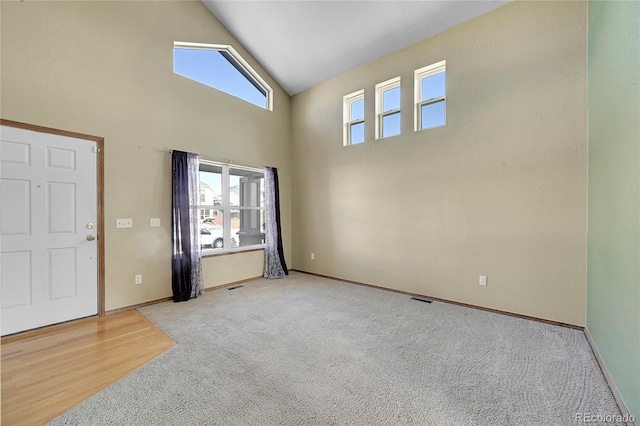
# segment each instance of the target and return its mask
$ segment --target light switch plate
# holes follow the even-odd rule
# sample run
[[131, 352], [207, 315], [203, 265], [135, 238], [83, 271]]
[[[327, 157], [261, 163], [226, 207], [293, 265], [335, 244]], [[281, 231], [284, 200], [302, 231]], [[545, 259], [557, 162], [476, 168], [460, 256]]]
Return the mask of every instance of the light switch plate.
[[122, 219], [116, 219], [116, 228], [132, 228], [133, 226], [133, 222], [131, 218], [124, 218]]
[[160, 218], [151, 218], [150, 221], [150, 227], [160, 227], [161, 221], [160, 223]]

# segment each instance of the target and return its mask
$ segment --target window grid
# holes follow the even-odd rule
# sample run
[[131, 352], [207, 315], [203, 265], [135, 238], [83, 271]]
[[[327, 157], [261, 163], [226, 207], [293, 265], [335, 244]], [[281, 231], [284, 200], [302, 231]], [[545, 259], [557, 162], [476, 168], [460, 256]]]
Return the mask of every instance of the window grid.
[[[244, 211], [257, 211], [259, 218], [259, 224], [254, 224], [259, 232], [263, 231], [262, 226], [264, 224], [265, 212], [264, 202], [259, 198], [264, 196], [263, 184], [261, 185], [257, 200], [257, 206], [251, 206], [243, 205], [243, 199], [240, 197], [237, 203], [231, 201], [231, 177], [236, 172], [246, 171], [259, 177], [264, 183], [264, 170], [203, 160], [200, 160], [200, 172], [206, 172], [220, 175], [221, 188], [220, 201], [214, 199], [214, 204], [204, 204], [200, 203], [197, 207], [200, 211], [201, 220], [211, 216], [216, 210], [222, 212], [223, 234], [222, 232], [223, 247], [212, 247], [209, 249], [203, 248], [203, 254], [210, 254], [221, 251], [224, 252], [262, 247], [263, 243], [257, 241], [256, 244], [244, 245], [240, 244], [239, 235], [232, 235], [233, 219], [233, 212], [238, 212], [238, 220], [242, 221], [241, 217]], [[220, 171], [213, 172], [207, 169], [207, 165], [212, 166], [219, 167]], [[240, 221], [240, 230], [242, 231], [243, 225]], [[217, 212], [214, 216], [218, 216]]]
[[[414, 113], [414, 131], [424, 130], [425, 129], [445, 125], [446, 123], [446, 61], [443, 60], [437, 63], [415, 70], [414, 75], [414, 99], [415, 104]], [[423, 98], [424, 91], [423, 86], [426, 79], [433, 77], [444, 72], [444, 81], [443, 94], [426, 99]], [[424, 127], [425, 123], [423, 124], [422, 113], [425, 108], [430, 106], [434, 106], [439, 103], [443, 103], [443, 119], [441, 124]]]
[[377, 139], [398, 135], [401, 133], [401, 127], [399, 123], [397, 129], [397, 133], [390, 133], [394, 130], [385, 130], [384, 125], [385, 121], [389, 122], [388, 119], [398, 115], [398, 123], [400, 122], [401, 112], [401, 97], [398, 93], [398, 98], [397, 107], [388, 108], [385, 101], [385, 93], [393, 91], [395, 89], [400, 90], [401, 84], [401, 76], [397, 77], [378, 84], [375, 87], [375, 91], [376, 95], [375, 99], [376, 107], [376, 124], [375, 128], [376, 132], [375, 137]]
[[[346, 146], [361, 143], [365, 141], [364, 134], [364, 89], [362, 89], [344, 96], [343, 99], [343, 145]], [[362, 114], [354, 114], [354, 106], [360, 102], [362, 103]], [[362, 129], [361, 135], [357, 135], [354, 138], [354, 132], [361, 127]]]

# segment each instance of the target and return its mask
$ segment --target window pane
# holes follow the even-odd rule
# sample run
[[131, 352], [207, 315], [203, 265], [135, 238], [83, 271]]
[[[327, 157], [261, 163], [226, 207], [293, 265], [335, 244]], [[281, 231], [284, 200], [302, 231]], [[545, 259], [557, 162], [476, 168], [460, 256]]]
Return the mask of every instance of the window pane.
[[422, 129], [444, 125], [445, 123], [445, 100], [425, 105], [421, 106], [421, 121]]
[[243, 247], [264, 244], [264, 210], [246, 209], [231, 209], [231, 238], [233, 247]]
[[427, 100], [440, 97], [445, 96], [445, 71], [437, 74], [422, 79], [422, 88], [421, 101]]
[[361, 123], [351, 124], [350, 127], [350, 142], [351, 144], [355, 144], [364, 142], [364, 124], [362, 121]]
[[400, 119], [401, 115], [399, 111], [398, 113], [391, 114], [386, 116], [383, 116], [382, 121], [382, 138], [400, 134]]
[[[200, 246], [206, 250], [227, 250], [239, 247], [252, 247], [264, 243], [265, 214], [264, 209], [264, 186], [265, 182], [263, 170], [248, 170], [235, 166], [226, 167], [221, 165], [212, 164], [205, 161], [200, 163], [200, 190], [198, 201], [205, 200], [193, 208], [198, 210], [200, 230]], [[229, 200], [229, 205], [222, 206], [222, 198]], [[222, 180], [229, 183], [228, 187], [222, 187]], [[226, 246], [225, 237], [229, 239]], [[225, 223], [224, 217], [228, 219]]]
[[174, 72], [185, 77], [227, 93], [264, 108], [268, 108], [266, 95], [255, 87], [220, 51], [213, 49], [192, 49], [175, 47], [174, 52]]
[[364, 99], [361, 99], [351, 102], [351, 114], [350, 121], [361, 120], [359, 119], [364, 119]]
[[223, 229], [224, 223], [222, 210], [205, 209], [201, 209], [201, 219], [203, 216], [203, 211], [206, 212], [204, 219], [201, 221], [200, 232], [200, 244], [203, 249], [223, 249]]
[[400, 87], [395, 87], [397, 88], [390, 89], [383, 92], [383, 112], [391, 110], [400, 108]]
[[219, 166], [205, 164], [201, 164], [199, 173], [200, 197], [200, 205], [205, 206], [210, 206], [221, 205], [222, 187], [222, 168]]
[[264, 173], [255, 171], [230, 168], [230, 206], [253, 207], [264, 207]]

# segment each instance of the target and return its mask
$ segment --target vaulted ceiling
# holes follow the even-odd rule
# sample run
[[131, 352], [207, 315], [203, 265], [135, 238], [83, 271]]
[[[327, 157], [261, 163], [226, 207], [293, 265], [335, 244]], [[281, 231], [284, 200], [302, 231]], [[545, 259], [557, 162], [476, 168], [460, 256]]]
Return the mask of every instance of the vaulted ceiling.
[[292, 1], [236, 1], [202, 0], [205, 5], [279, 83], [291, 95], [298, 93], [334, 77], [443, 31], [503, 5], [509, 1], [426, 1], [324, 1], [314, 0]]

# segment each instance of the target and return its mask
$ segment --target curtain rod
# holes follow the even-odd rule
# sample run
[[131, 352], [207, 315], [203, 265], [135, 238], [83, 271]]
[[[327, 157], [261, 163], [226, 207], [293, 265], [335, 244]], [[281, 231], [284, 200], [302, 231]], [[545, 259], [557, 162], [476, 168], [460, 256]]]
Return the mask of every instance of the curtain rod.
[[[198, 154], [199, 158], [200, 158], [206, 161], [210, 161], [229, 164], [230, 165], [242, 166], [256, 168], [261, 168], [270, 167], [261, 164], [248, 162], [237, 162], [231, 159], [228, 159], [217, 157], [206, 156]], [[165, 146], [165, 150], [170, 153], [171, 153], [175, 150]], [[177, 151], [182, 151], [181, 149]]]

